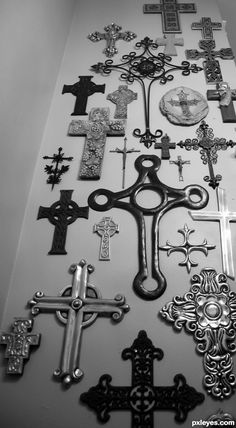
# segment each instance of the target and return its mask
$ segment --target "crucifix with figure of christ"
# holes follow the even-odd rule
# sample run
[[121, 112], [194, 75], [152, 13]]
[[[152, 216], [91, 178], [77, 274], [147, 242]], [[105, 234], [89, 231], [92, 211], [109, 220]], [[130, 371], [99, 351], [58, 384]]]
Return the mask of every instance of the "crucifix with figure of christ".
[[127, 149], [127, 139], [125, 136], [124, 141], [124, 145], [123, 149], [116, 148], [115, 150], [110, 150], [110, 152], [115, 153], [123, 154], [122, 155], [123, 159], [123, 163], [122, 170], [123, 171], [122, 178], [122, 189], [124, 189], [125, 185], [125, 178], [126, 164], [127, 154], [140, 152], [140, 150], [135, 150], [134, 148], [130, 149]]
[[186, 164], [190, 164], [190, 161], [188, 160], [184, 161], [181, 156], [177, 156], [177, 160], [175, 161], [169, 161], [170, 164], [174, 164], [178, 166], [179, 176], [179, 181], [184, 181], [183, 176], [183, 165]]
[[231, 89], [228, 83], [226, 82], [219, 82], [215, 90], [207, 90], [207, 99], [212, 101], [219, 101], [219, 106], [221, 111], [222, 119], [224, 123], [236, 123], [236, 118], [235, 111], [233, 103], [233, 101], [236, 101], [236, 89]]

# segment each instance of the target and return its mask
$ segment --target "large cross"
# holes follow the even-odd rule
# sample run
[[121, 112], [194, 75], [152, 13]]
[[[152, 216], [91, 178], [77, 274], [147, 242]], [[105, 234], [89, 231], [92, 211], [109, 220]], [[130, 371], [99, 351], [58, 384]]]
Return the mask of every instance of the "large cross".
[[121, 32], [119, 31], [123, 28], [122, 27], [113, 23], [109, 25], [105, 27], [104, 26], [105, 33], [103, 33], [96, 31], [92, 33], [89, 34], [88, 37], [91, 41], [96, 42], [100, 41], [101, 40], [106, 40], [107, 44], [107, 46], [103, 51], [107, 57], [111, 57], [115, 55], [118, 51], [115, 45], [115, 42], [120, 39], [124, 40], [128, 42], [136, 38], [136, 34], [130, 31]]
[[88, 97], [98, 92], [100, 93], [104, 93], [105, 91], [105, 84], [99, 85], [98, 85], [90, 80], [94, 77], [92, 76], [79, 76], [80, 80], [76, 83], [72, 85], [64, 85], [63, 87], [62, 94], [66, 93], [70, 93], [76, 97], [76, 100], [73, 113], [70, 114], [72, 115], [87, 115], [86, 109]]
[[217, 193], [218, 211], [201, 211], [197, 213], [190, 211], [188, 212], [194, 220], [211, 221], [215, 221], [219, 222], [220, 229], [221, 243], [221, 252], [222, 256], [223, 272], [230, 278], [234, 279], [234, 268], [232, 246], [231, 237], [230, 222], [236, 222], [236, 212], [229, 211], [226, 197], [226, 193], [224, 189], [218, 188]]
[[214, 90], [207, 90], [207, 99], [210, 100], [219, 101], [222, 118], [223, 122], [226, 123], [236, 123], [236, 117], [234, 108], [233, 101], [236, 101], [236, 89], [231, 90], [231, 89], [227, 82], [221, 82], [217, 84], [217, 88]]
[[182, 38], [175, 38], [175, 34], [169, 34], [165, 35], [164, 33], [164, 38], [158, 38], [156, 39], [156, 43], [160, 46], [165, 46], [164, 53], [165, 55], [172, 56], [177, 56], [177, 51], [175, 47], [176, 46], [183, 46], [184, 44], [184, 39]]
[[110, 239], [114, 234], [119, 232], [119, 228], [117, 224], [113, 221], [111, 217], [103, 217], [103, 218], [99, 223], [94, 225], [93, 230], [94, 232], [98, 233], [99, 236], [101, 236], [101, 240], [100, 251], [99, 260], [110, 260]]
[[192, 114], [190, 111], [189, 107], [197, 105], [200, 101], [199, 99], [195, 98], [188, 100], [187, 98], [189, 94], [185, 93], [183, 89], [181, 89], [177, 94], [179, 101], [172, 99], [172, 98], [168, 101], [171, 106], [180, 107], [183, 115], [187, 117], [192, 116]]
[[179, 176], [179, 181], [184, 181], [183, 176], [183, 165], [186, 164], [190, 164], [190, 161], [189, 160], [183, 161], [181, 156], [177, 156], [177, 160], [175, 161], [169, 161], [170, 164], [174, 164], [178, 166]]
[[160, 0], [160, 4], [144, 4], [144, 13], [162, 13], [162, 21], [163, 33], [181, 33], [181, 30], [179, 16], [179, 12], [186, 13], [196, 13], [196, 8], [195, 4], [191, 3], [177, 3], [177, 0]]
[[127, 119], [127, 107], [132, 101], [137, 99], [137, 93], [129, 89], [127, 85], [120, 85], [116, 91], [107, 95], [107, 99], [116, 104], [116, 108], [114, 116], [114, 118], [121, 119]]
[[160, 149], [161, 151], [161, 159], [165, 159], [165, 160], [170, 158], [170, 149], [175, 149], [176, 147], [176, 143], [171, 143], [170, 141], [170, 137], [166, 134], [161, 138], [161, 142], [156, 142], [154, 146], [155, 149]]
[[125, 121], [120, 120], [114, 121], [110, 121], [110, 112], [109, 108], [92, 108], [89, 114], [89, 121], [78, 120], [78, 121], [73, 120], [70, 124], [68, 134], [74, 136], [85, 136], [86, 139], [81, 162], [79, 178], [82, 179], [91, 179], [96, 180], [100, 178], [107, 136], [125, 136]]
[[55, 184], [59, 184], [61, 181], [61, 176], [69, 170], [69, 166], [67, 165], [62, 165], [60, 169], [59, 166], [64, 161], [72, 161], [74, 157], [64, 157], [64, 153], [62, 151], [62, 147], [58, 147], [58, 152], [57, 154], [53, 154], [53, 156], [44, 156], [43, 159], [52, 161], [52, 164], [55, 164], [55, 167], [53, 169], [53, 165], [46, 165], [44, 169], [45, 171], [49, 176], [46, 183], [51, 184], [51, 190], [53, 190]]
[[231, 48], [223, 48], [217, 51], [213, 49], [215, 49], [215, 41], [210, 39], [208, 40], [199, 40], [199, 46], [203, 51], [202, 53], [195, 49], [185, 50], [187, 60], [188, 59], [196, 59], [205, 58], [205, 61], [203, 63], [203, 67], [205, 75], [206, 81], [209, 84], [217, 83], [223, 80], [220, 66], [219, 61], [214, 58], [219, 57], [225, 60], [229, 60], [234, 58], [233, 52]]
[[125, 136], [124, 141], [124, 145], [123, 149], [116, 148], [115, 150], [110, 150], [110, 152], [115, 153], [123, 154], [122, 155], [123, 159], [122, 166], [122, 187], [124, 190], [125, 184], [125, 178], [126, 164], [127, 154], [140, 152], [140, 150], [137, 150], [133, 148], [131, 149], [127, 149], [127, 139]]
[[99, 315], [111, 315], [113, 320], [117, 322], [123, 318], [125, 312], [129, 311], [129, 307], [125, 302], [125, 298], [119, 294], [113, 299], [103, 299], [97, 289], [88, 282], [89, 276], [94, 270], [93, 266], [89, 265], [82, 259], [79, 263], [71, 266], [70, 270], [73, 275], [73, 280], [72, 285], [65, 287], [61, 292], [59, 296], [46, 296], [41, 292], [37, 292], [29, 303], [32, 308], [32, 314], [36, 315], [43, 311], [50, 311], [56, 313], [58, 319], [66, 326], [60, 367], [54, 371], [54, 376], [58, 377], [66, 385], [70, 385], [73, 381], [77, 382], [81, 380], [83, 372], [79, 366], [79, 360], [82, 331], [85, 328], [93, 324]]
[[40, 344], [41, 334], [33, 334], [31, 333], [33, 326], [34, 321], [32, 319], [20, 318], [15, 318], [14, 322], [12, 325], [12, 333], [1, 333], [0, 338], [0, 345], [7, 345], [5, 356], [8, 360], [8, 364], [6, 373], [10, 375], [15, 374], [19, 375], [23, 374], [25, 360], [29, 359], [30, 355], [30, 350], [31, 346], [39, 346]]
[[47, 218], [51, 224], [55, 226], [51, 250], [47, 253], [50, 255], [67, 254], [65, 247], [67, 231], [68, 226], [77, 220], [77, 218], [84, 218], [88, 219], [89, 211], [89, 207], [79, 207], [75, 202], [71, 200], [73, 190], [60, 190], [60, 200], [54, 203], [49, 207], [40, 206], [37, 219]]
[[221, 30], [222, 28], [222, 24], [218, 22], [212, 22], [210, 17], [202, 17], [200, 22], [196, 22], [192, 23], [191, 28], [194, 30], [201, 30], [202, 32], [202, 38], [205, 39], [213, 39], [213, 30]]
[[126, 360], [130, 359], [132, 366], [132, 375], [131, 386], [115, 386], [111, 385], [112, 377], [107, 374], [101, 376], [97, 385], [91, 388], [86, 392], [81, 394], [80, 400], [96, 412], [99, 422], [105, 423], [109, 420], [111, 411], [130, 411], [132, 414], [131, 428], [154, 428], [154, 412], [159, 411], [173, 411], [175, 414], [175, 421], [179, 422], [183, 422], [187, 419], [188, 412], [204, 401], [204, 395], [188, 385], [185, 378], [181, 373], [174, 376], [174, 386], [154, 386], [153, 366], [154, 360], [161, 360], [164, 356], [163, 351], [159, 348], [155, 348], [151, 340], [147, 337], [147, 333], [142, 329], [130, 348], [123, 349], [122, 358]]

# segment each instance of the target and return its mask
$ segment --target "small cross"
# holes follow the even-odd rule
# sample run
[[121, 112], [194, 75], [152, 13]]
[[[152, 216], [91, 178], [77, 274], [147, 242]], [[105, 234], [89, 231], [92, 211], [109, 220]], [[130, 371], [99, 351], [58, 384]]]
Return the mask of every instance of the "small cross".
[[97, 385], [91, 388], [86, 392], [81, 394], [80, 399], [83, 403], [87, 404], [89, 408], [95, 411], [99, 422], [106, 423], [110, 418], [110, 412], [119, 410], [124, 411], [130, 411], [132, 415], [132, 428], [154, 428], [154, 412], [159, 411], [173, 411], [175, 414], [175, 421], [179, 422], [183, 422], [187, 419], [188, 412], [204, 401], [204, 395], [188, 385], [185, 378], [181, 373], [174, 376], [174, 386], [154, 386], [154, 373], [153, 366], [154, 360], [162, 360], [164, 354], [160, 348], [155, 348], [152, 342], [148, 337], [145, 331], [141, 330], [130, 348], [124, 349], [122, 353], [123, 360], [131, 359], [132, 371], [131, 386], [115, 386], [111, 385], [112, 377], [107, 374], [101, 376]]
[[128, 42], [132, 40], [137, 37], [135, 33], [129, 31], [121, 32], [119, 31], [123, 28], [122, 27], [113, 23], [109, 25], [105, 27], [104, 26], [105, 33], [101, 33], [97, 31], [94, 32], [89, 34], [88, 37], [91, 41], [96, 42], [104, 39], [107, 43], [107, 47], [103, 51], [107, 57], [111, 57], [115, 55], [118, 51], [115, 45], [115, 42], [120, 39], [124, 40]]
[[163, 33], [180, 33], [182, 32], [180, 27], [179, 12], [184, 13], [196, 13], [196, 8], [195, 4], [191, 3], [177, 3], [177, 0], [160, 0], [160, 4], [144, 4], [144, 13], [162, 13], [162, 21]]
[[183, 161], [181, 156], [177, 156], [177, 160], [175, 161], [169, 161], [170, 164], [174, 164], [178, 166], [179, 176], [179, 181], [184, 181], [183, 176], [183, 165], [186, 164], [190, 164], [190, 161], [189, 160], [185, 161]]
[[217, 188], [217, 193], [218, 211], [200, 211], [197, 213], [193, 211], [188, 211], [193, 220], [208, 221], [215, 221], [219, 222], [220, 229], [221, 245], [222, 262], [223, 266], [223, 272], [229, 277], [233, 279], [235, 278], [234, 271], [233, 255], [231, 237], [230, 222], [236, 222], [236, 212], [229, 211], [226, 198], [226, 194], [225, 189]]
[[86, 109], [88, 97], [96, 93], [105, 93], [105, 84], [98, 85], [91, 81], [94, 76], [78, 76], [80, 80], [76, 83], [72, 85], [64, 85], [63, 87], [62, 94], [66, 93], [70, 93], [76, 97], [76, 100], [73, 113], [70, 115], [87, 115]]
[[135, 150], [134, 148], [130, 149], [127, 149], [127, 139], [125, 136], [124, 141], [124, 145], [123, 149], [116, 148], [115, 150], [110, 150], [110, 152], [117, 153], [123, 154], [122, 155], [123, 159], [123, 163], [122, 170], [123, 171], [122, 178], [122, 189], [124, 189], [125, 185], [125, 178], [126, 164], [127, 154], [132, 153], [140, 152], [140, 150]]
[[88, 219], [89, 211], [89, 207], [79, 207], [75, 202], [71, 200], [73, 190], [60, 190], [60, 200], [54, 203], [49, 207], [39, 207], [38, 215], [37, 219], [47, 218], [51, 224], [55, 226], [52, 245], [51, 249], [48, 253], [49, 255], [62, 254], [67, 254], [65, 247], [67, 231], [68, 226], [77, 220], [77, 218], [84, 218]]
[[213, 30], [221, 30], [222, 28], [222, 24], [218, 22], [212, 22], [210, 17], [202, 17], [200, 22], [196, 22], [192, 23], [191, 28], [194, 30], [201, 30], [202, 32], [202, 38], [205, 39], [213, 39]]
[[11, 375], [14, 374], [20, 375], [23, 374], [24, 366], [24, 361], [30, 358], [30, 346], [39, 346], [40, 344], [41, 334], [34, 334], [30, 333], [32, 330], [34, 321], [32, 319], [20, 318], [16, 318], [12, 326], [12, 333], [2, 333], [0, 336], [0, 345], [7, 345], [5, 356], [8, 360], [7, 374]]
[[236, 117], [234, 108], [233, 101], [236, 101], [236, 89], [231, 90], [231, 89], [227, 82], [221, 82], [217, 84], [217, 86], [216, 90], [207, 90], [207, 99], [210, 100], [219, 101], [222, 118], [223, 122], [226, 123], [236, 123]]
[[157, 143], [157, 141], [154, 146], [155, 149], [161, 149], [161, 159], [168, 159], [170, 158], [170, 154], [169, 149], [175, 149], [176, 147], [176, 143], [170, 143], [170, 139], [168, 135], [166, 133], [161, 139], [161, 143]]
[[86, 138], [84, 149], [81, 161], [79, 179], [85, 179], [96, 180], [100, 178], [107, 136], [125, 136], [125, 121], [120, 120], [114, 121], [110, 121], [110, 112], [109, 108], [92, 108], [89, 114], [89, 121], [78, 120], [78, 121], [73, 120], [70, 124], [68, 134], [74, 136], [85, 136]]
[[93, 266], [89, 265], [82, 259], [79, 263], [71, 266], [70, 270], [73, 275], [72, 285], [65, 287], [61, 292], [59, 296], [46, 296], [41, 292], [37, 292], [29, 303], [32, 308], [32, 314], [36, 315], [43, 311], [48, 311], [55, 312], [58, 319], [66, 326], [60, 367], [54, 371], [54, 376], [62, 380], [65, 385], [69, 385], [73, 382], [79, 382], [83, 376], [83, 372], [79, 366], [79, 359], [82, 331], [85, 328], [93, 324], [99, 315], [111, 315], [114, 321], [118, 322], [122, 319], [125, 313], [129, 310], [129, 306], [125, 303], [125, 299], [122, 295], [118, 295], [113, 299], [102, 299], [99, 291], [92, 285], [88, 282], [89, 276], [94, 270]]
[[51, 190], [53, 190], [55, 184], [60, 184], [61, 180], [60, 176], [69, 170], [69, 166], [62, 165], [60, 169], [59, 167], [59, 163], [60, 164], [64, 161], [72, 161], [74, 157], [64, 157], [64, 153], [62, 153], [62, 147], [59, 147], [58, 152], [58, 154], [53, 154], [53, 156], [44, 156], [43, 159], [48, 160], [52, 159], [52, 164], [56, 164], [54, 168], [53, 169], [53, 165], [46, 165], [44, 169], [45, 171], [49, 176], [47, 180], [47, 183], [52, 185]]
[[132, 101], [137, 99], [137, 93], [136, 93], [129, 89], [127, 85], [120, 85], [116, 91], [107, 95], [107, 99], [116, 104], [116, 108], [114, 116], [114, 118], [121, 119], [127, 119], [127, 107]]
[[113, 221], [111, 217], [103, 217], [103, 218], [99, 223], [94, 225], [93, 228], [93, 232], [99, 233], [97, 234], [102, 237], [101, 238], [101, 242], [99, 260], [106, 260], [106, 261], [110, 260], [110, 239], [114, 234], [119, 232], [119, 226]]
[[156, 39], [156, 43], [160, 46], [165, 46], [164, 54], [168, 56], [177, 56], [177, 51], [175, 47], [176, 46], [183, 46], [184, 44], [184, 39], [182, 38], [175, 38], [175, 34], [169, 34], [165, 35], [164, 33], [164, 38], [158, 38]]

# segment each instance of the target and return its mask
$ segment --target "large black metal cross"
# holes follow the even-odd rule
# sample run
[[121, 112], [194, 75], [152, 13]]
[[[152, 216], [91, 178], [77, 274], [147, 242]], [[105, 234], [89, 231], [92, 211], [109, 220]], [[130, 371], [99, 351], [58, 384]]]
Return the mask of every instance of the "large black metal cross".
[[120, 39], [124, 40], [128, 42], [136, 38], [136, 34], [130, 31], [121, 32], [122, 27], [114, 23], [111, 24], [104, 27], [105, 33], [103, 33], [96, 31], [92, 33], [89, 34], [88, 37], [91, 41], [96, 42], [100, 41], [101, 40], [106, 40], [107, 44], [107, 46], [103, 51], [107, 57], [111, 57], [115, 55], [118, 51], [115, 45], [116, 41]]

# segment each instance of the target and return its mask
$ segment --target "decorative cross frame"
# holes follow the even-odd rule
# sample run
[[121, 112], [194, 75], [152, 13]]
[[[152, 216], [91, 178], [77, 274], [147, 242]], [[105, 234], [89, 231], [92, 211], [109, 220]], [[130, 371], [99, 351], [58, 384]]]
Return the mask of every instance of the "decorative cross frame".
[[40, 346], [41, 334], [32, 334], [32, 332], [34, 321], [33, 319], [19, 318], [15, 318], [15, 319], [12, 325], [12, 333], [1, 333], [0, 338], [0, 345], [7, 345], [5, 356], [8, 360], [8, 364], [6, 373], [9, 375], [22, 375], [24, 370], [24, 364], [25, 360], [29, 359], [30, 355], [31, 346]]
[[80, 381], [84, 374], [82, 370], [79, 366], [79, 361], [81, 342], [82, 330], [87, 327], [93, 324], [99, 315], [111, 315], [113, 320], [117, 322], [121, 320], [126, 312], [129, 311], [129, 307], [125, 302], [124, 296], [118, 295], [113, 299], [103, 299], [100, 294], [97, 288], [88, 283], [88, 277], [94, 270], [93, 266], [87, 264], [85, 260], [81, 260], [79, 263], [71, 266], [70, 270], [73, 275], [73, 280], [72, 285], [66, 287], [61, 291], [59, 296], [45, 296], [43, 292], [38, 291], [29, 303], [32, 308], [32, 314], [36, 315], [43, 311], [48, 311], [55, 312], [58, 320], [66, 326], [62, 355], [60, 367], [54, 371], [54, 376], [61, 380], [65, 386], [69, 386], [72, 382], [76, 382]]
[[177, 156], [177, 160], [175, 161], [169, 161], [170, 164], [173, 164], [178, 166], [179, 176], [179, 181], [184, 181], [183, 176], [183, 165], [186, 164], [190, 164], [191, 162], [189, 160], [183, 161], [181, 156]]
[[219, 57], [224, 60], [230, 60], [234, 58], [233, 52], [231, 48], [223, 48], [215, 52], [215, 41], [210, 39], [208, 40], [199, 40], [199, 46], [203, 51], [202, 53], [195, 49], [187, 50], [185, 51], [187, 59], [191, 59], [196, 60], [201, 58], [205, 58], [205, 61], [203, 63], [203, 67], [205, 75], [206, 81], [209, 84], [219, 83], [223, 80], [220, 66], [219, 61], [214, 58]]
[[219, 101], [222, 118], [223, 122], [226, 123], [236, 123], [236, 117], [234, 108], [233, 101], [236, 101], [236, 89], [231, 90], [230, 85], [226, 82], [221, 82], [216, 85], [216, 89], [214, 90], [207, 90], [207, 98], [208, 100]]
[[119, 119], [127, 119], [127, 106], [133, 101], [137, 99], [137, 93], [129, 89], [127, 85], [119, 85], [118, 89], [115, 91], [107, 95], [107, 99], [116, 104], [116, 108], [114, 116], [114, 118]]
[[43, 159], [47, 160], [51, 159], [52, 160], [52, 164], [55, 164], [55, 167], [53, 169], [53, 165], [46, 165], [44, 169], [45, 171], [49, 176], [47, 180], [47, 183], [52, 185], [51, 190], [53, 190], [55, 184], [59, 184], [61, 181], [61, 176], [69, 170], [69, 165], [62, 165], [60, 169], [59, 166], [63, 161], [68, 161], [68, 162], [73, 160], [73, 157], [64, 157], [64, 153], [62, 151], [62, 147], [59, 147], [58, 152], [58, 154], [53, 154], [53, 156], [44, 156]]
[[233, 394], [236, 383], [236, 379], [233, 371], [233, 360], [231, 354], [236, 351], [235, 338], [236, 340], [236, 293], [232, 291], [226, 282], [226, 277], [223, 273], [217, 274], [215, 270], [211, 268], [204, 268], [199, 275], [193, 275], [190, 291], [185, 294], [183, 298], [176, 296], [173, 300], [163, 307], [160, 313], [168, 322], [173, 322], [175, 330], [179, 331], [183, 328], [189, 333], [193, 334], [194, 339], [197, 343], [196, 351], [203, 355], [203, 363], [206, 374], [203, 381], [204, 385], [210, 395], [217, 399], [223, 399], [229, 397]]
[[97, 385], [89, 389], [89, 391], [81, 394], [80, 400], [96, 412], [97, 416], [99, 422], [106, 423], [110, 418], [110, 412], [120, 410], [129, 410], [132, 414], [131, 428], [154, 428], [154, 411], [173, 411], [175, 414], [175, 421], [181, 423], [187, 419], [188, 412], [204, 401], [204, 395], [198, 392], [187, 384], [185, 377], [181, 374], [174, 375], [174, 386], [154, 386], [153, 371], [153, 366], [154, 360], [161, 360], [164, 356], [163, 351], [159, 348], [155, 348], [152, 342], [147, 336], [146, 332], [141, 330], [130, 348], [124, 349], [122, 353], [123, 360], [131, 359], [132, 369], [132, 381], [131, 386], [111, 386], [112, 377], [107, 374], [101, 376]]
[[177, 0], [160, 0], [160, 4], [145, 4], [143, 10], [144, 13], [161, 13], [162, 17], [162, 21], [163, 33], [182, 33], [179, 19], [179, 12], [186, 13], [196, 13], [196, 8], [195, 4], [191, 3], [177, 3]]
[[191, 29], [196, 30], [201, 30], [202, 32], [202, 38], [205, 39], [213, 39], [213, 30], [221, 30], [222, 28], [222, 24], [218, 22], [212, 22], [210, 17], [202, 17], [200, 22], [196, 22], [192, 23], [191, 28]]
[[165, 55], [170, 56], [177, 56], [177, 51], [175, 47], [176, 46], [183, 46], [184, 44], [184, 39], [182, 38], [175, 38], [175, 34], [164, 34], [164, 37], [162, 38], [157, 38], [156, 40], [156, 44], [159, 46], [165, 46], [164, 53]]
[[119, 232], [119, 226], [113, 221], [111, 217], [103, 217], [103, 218], [99, 223], [94, 225], [93, 228], [93, 232], [96, 232], [100, 237], [101, 235], [101, 240], [100, 251], [99, 260], [103, 260], [107, 261], [110, 260], [110, 239], [114, 234]]
[[115, 55], [118, 51], [115, 45], [115, 42], [120, 39], [124, 40], [128, 42], [132, 40], [137, 37], [136, 34], [130, 31], [121, 32], [119, 31], [123, 28], [122, 27], [113, 23], [104, 27], [105, 33], [101, 33], [97, 31], [94, 32], [89, 34], [88, 37], [92, 42], [97, 42], [101, 40], [106, 40], [107, 44], [107, 46], [104, 50], [105, 55], [110, 58], [111, 57]]
[[[196, 73], [202, 70], [202, 68], [183, 60], [180, 66], [171, 64], [172, 57], [168, 57], [161, 53], [155, 56], [152, 51], [157, 49], [158, 45], [151, 40], [148, 36], [143, 39], [134, 46], [138, 49], [142, 48], [143, 50], [142, 54], [138, 55], [134, 51], [122, 56], [122, 62], [119, 64], [113, 64], [113, 60], [108, 60], [103, 63], [100, 62], [90, 68], [95, 72], [105, 75], [110, 75], [113, 69], [121, 73], [120, 79], [132, 84], [136, 80], [140, 83], [142, 90], [144, 103], [145, 121], [145, 131], [142, 133], [138, 127], [133, 132], [134, 137], [140, 138], [140, 143], [143, 143], [148, 149], [157, 139], [163, 135], [162, 130], [158, 129], [153, 133], [150, 130], [150, 96], [151, 88], [154, 82], [158, 81], [163, 84], [174, 79], [172, 72], [177, 70], [181, 71], [183, 76], [188, 76], [191, 72]], [[147, 92], [144, 81], [146, 78], [150, 81], [147, 87]]]
[[236, 144], [236, 143], [231, 140], [228, 141], [224, 138], [214, 138], [213, 129], [204, 121], [202, 121], [199, 127], [196, 131], [198, 139], [186, 139], [185, 142], [181, 141], [177, 145], [182, 148], [184, 148], [189, 151], [192, 149], [195, 150], [201, 149], [200, 150], [201, 157], [203, 164], [208, 165], [209, 171], [209, 176], [204, 176], [204, 181], [208, 182], [210, 187], [214, 189], [218, 187], [219, 183], [222, 179], [222, 176], [214, 173], [213, 165], [217, 163], [218, 156], [217, 151], [220, 150], [225, 150], [229, 147], [233, 148]]
[[164, 250], [167, 251], [168, 256], [174, 252], [181, 252], [184, 254], [185, 258], [182, 262], [179, 263], [179, 266], [186, 266], [188, 274], [189, 273], [190, 273], [192, 265], [193, 266], [195, 267], [199, 265], [190, 258], [192, 251], [199, 251], [203, 253], [204, 253], [206, 257], [208, 254], [208, 250], [215, 249], [215, 245], [212, 245], [208, 244], [206, 239], [201, 243], [203, 244], [194, 244], [190, 243], [189, 237], [191, 233], [195, 232], [195, 230], [191, 229], [188, 228], [187, 224], [185, 224], [183, 228], [184, 229], [178, 229], [178, 232], [184, 236], [184, 240], [183, 243], [175, 246], [173, 245], [168, 241], [167, 241], [165, 246], [159, 247], [160, 250]]
[[[135, 167], [138, 172], [138, 177], [135, 183], [126, 189], [116, 193], [106, 189], [99, 189], [91, 193], [88, 199], [88, 203], [91, 208], [97, 211], [106, 211], [115, 208], [123, 209], [131, 213], [136, 220], [138, 229], [138, 246], [139, 268], [133, 282], [133, 287], [136, 293], [141, 297], [145, 299], [152, 300], [157, 298], [162, 295], [166, 287], [166, 280], [159, 266], [159, 223], [164, 214], [168, 211], [178, 206], [189, 207], [193, 209], [200, 209], [206, 206], [208, 199], [208, 193], [203, 187], [196, 185], [191, 185], [187, 186], [183, 189], [178, 189], [167, 186], [160, 181], [157, 174], [161, 164], [160, 158], [154, 155], [141, 155], [135, 161]], [[152, 216], [152, 232], [151, 236], [152, 240], [152, 277], [157, 281], [157, 287], [153, 290], [146, 289], [142, 282], [148, 277], [146, 246], [146, 242], [145, 215]], [[151, 208], [142, 207], [137, 200], [138, 194], [146, 189], [151, 190], [159, 195], [161, 199], [160, 204]], [[105, 203], [101, 203], [97, 200], [99, 196], [103, 196], [107, 199]], [[191, 197], [197, 194], [200, 200], [194, 201]], [[145, 161], [149, 161], [150, 166], [146, 166]], [[129, 201], [122, 200], [129, 197]], [[149, 182], [145, 183], [148, 178]]]
[[125, 136], [124, 140], [124, 144], [123, 149], [116, 148], [115, 150], [109, 150], [111, 151], [109, 152], [122, 154], [122, 161], [123, 159], [122, 166], [122, 189], [124, 189], [125, 185], [125, 180], [126, 164], [127, 154], [140, 152], [140, 150], [137, 150], [133, 148], [131, 149], [127, 149], [127, 139]]

